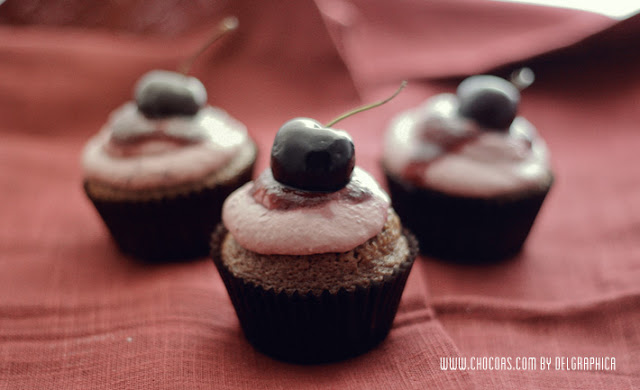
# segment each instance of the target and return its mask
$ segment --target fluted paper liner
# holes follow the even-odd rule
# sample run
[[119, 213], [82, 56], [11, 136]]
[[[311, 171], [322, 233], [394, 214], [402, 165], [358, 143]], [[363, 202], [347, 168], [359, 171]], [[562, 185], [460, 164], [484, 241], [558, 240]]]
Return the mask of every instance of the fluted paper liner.
[[230, 181], [168, 197], [156, 199], [152, 198], [143, 200], [115, 200], [101, 199], [94, 196], [87, 190], [87, 182], [84, 183], [85, 192], [94, 205], [121, 251], [140, 259], [153, 262], [183, 260], [207, 256], [210, 250], [209, 246], [211, 234], [221, 219], [221, 210], [223, 202], [229, 194], [252, 178], [253, 163]]
[[309, 292], [277, 292], [272, 289], [266, 290], [255, 284], [233, 275], [224, 264], [221, 258], [221, 246], [227, 231], [221, 223], [212, 237], [212, 257], [227, 289], [245, 335], [249, 342], [262, 352], [280, 360], [298, 363], [317, 363], [341, 360], [360, 354], [372, 348], [385, 338], [389, 332], [399, 304], [406, 281], [418, 251], [417, 242], [410, 233], [404, 232], [409, 242], [410, 252], [406, 259], [393, 273], [379, 282], [373, 282], [367, 287], [358, 286], [352, 292], [341, 288], [336, 294], [325, 290], [319, 295]]
[[517, 254], [522, 248], [553, 182], [552, 176], [545, 187], [534, 190], [529, 190], [514, 196], [506, 196], [490, 198], [476, 198], [456, 196], [416, 186], [395, 176], [385, 169], [384, 172], [394, 208], [405, 226], [412, 231], [418, 239], [422, 253], [443, 259], [464, 263], [479, 263], [499, 261]]

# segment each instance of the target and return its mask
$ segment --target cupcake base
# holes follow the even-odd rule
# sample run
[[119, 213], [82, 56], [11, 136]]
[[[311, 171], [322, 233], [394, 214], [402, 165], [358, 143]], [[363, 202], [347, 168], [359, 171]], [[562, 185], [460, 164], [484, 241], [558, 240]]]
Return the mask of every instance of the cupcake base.
[[512, 196], [485, 198], [475, 198], [450, 195], [434, 190], [418, 187], [391, 174], [385, 169], [385, 175], [394, 208], [405, 226], [415, 234], [420, 244], [420, 250], [423, 254], [451, 261], [465, 263], [482, 263], [499, 261], [513, 256], [521, 250], [553, 181], [551, 174], [548, 183], [540, 189], [526, 192]]
[[183, 260], [207, 256], [210, 250], [209, 245], [211, 234], [221, 219], [221, 210], [223, 202], [229, 194], [252, 178], [254, 164], [252, 163], [232, 179], [222, 183], [216, 183], [210, 187], [205, 187], [163, 197], [150, 197], [146, 199], [105, 199], [95, 196], [90, 190], [88, 182], [84, 182], [85, 191], [105, 223], [116, 243], [122, 252], [146, 261], [157, 262]]
[[372, 348], [384, 339], [389, 332], [399, 304], [406, 281], [417, 253], [417, 242], [411, 234], [404, 233], [409, 242], [410, 252], [406, 259], [395, 272], [379, 282], [373, 282], [367, 287], [357, 287], [350, 291], [341, 288], [336, 294], [325, 290], [321, 294], [267, 290], [232, 274], [221, 260], [221, 246], [227, 231], [221, 223], [213, 235], [211, 244], [213, 260], [227, 289], [245, 335], [249, 342], [262, 352], [277, 359], [289, 362], [307, 364], [339, 361], [362, 353]]

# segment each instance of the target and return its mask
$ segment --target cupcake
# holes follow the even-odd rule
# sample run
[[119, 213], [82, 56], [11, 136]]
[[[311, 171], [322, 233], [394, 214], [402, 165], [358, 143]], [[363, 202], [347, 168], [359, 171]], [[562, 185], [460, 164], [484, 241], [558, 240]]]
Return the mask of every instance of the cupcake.
[[178, 73], [165, 71], [151, 71], [140, 79], [135, 88], [135, 100], [126, 103], [114, 111], [98, 134], [89, 140], [83, 151], [84, 188], [117, 244], [123, 252], [145, 260], [161, 261], [192, 258], [208, 255], [210, 236], [219, 221], [223, 201], [230, 193], [251, 179], [257, 151], [255, 144], [248, 135], [246, 127], [223, 110], [206, 104], [207, 96], [205, 88], [198, 79]]
[[212, 257], [227, 289], [246, 337], [260, 351], [277, 359], [300, 363], [314, 363], [340, 360], [365, 352], [385, 338], [390, 329], [409, 273], [417, 252], [417, 242], [402, 226], [390, 203], [389, 197], [369, 174], [354, 165], [355, 159], [353, 142], [347, 133], [322, 126], [312, 119], [297, 118], [285, 123], [276, 135], [271, 153], [271, 168], [266, 170], [254, 181], [245, 185], [229, 196], [223, 207], [222, 222], [212, 237]]
[[461, 83], [455, 95], [446, 93], [434, 96], [418, 107], [401, 113], [392, 120], [386, 135], [382, 164], [393, 205], [405, 225], [413, 231], [420, 243], [421, 252], [434, 257], [463, 262], [477, 262], [494, 261], [511, 257], [521, 250], [553, 181], [547, 147], [530, 122], [516, 114], [520, 98], [519, 90], [513, 83], [498, 77], [482, 75], [468, 78]]

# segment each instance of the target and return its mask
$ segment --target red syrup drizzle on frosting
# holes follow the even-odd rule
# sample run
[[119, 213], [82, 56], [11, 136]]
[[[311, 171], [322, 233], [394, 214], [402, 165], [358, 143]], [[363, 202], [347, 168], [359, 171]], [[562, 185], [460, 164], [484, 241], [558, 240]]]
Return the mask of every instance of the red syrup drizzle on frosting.
[[364, 187], [360, 181], [354, 179], [354, 174], [348, 184], [340, 190], [333, 192], [317, 192], [301, 190], [286, 186], [275, 180], [270, 170], [267, 170], [256, 179], [251, 190], [251, 194], [257, 202], [271, 210], [289, 210], [303, 208], [311, 208], [319, 206], [332, 201], [344, 201], [355, 204], [365, 201], [373, 196], [368, 188]]
[[159, 128], [153, 131], [145, 133], [132, 135], [127, 137], [111, 137], [110, 141], [107, 145], [108, 150], [111, 154], [126, 157], [137, 155], [140, 149], [146, 142], [153, 141], [159, 141], [173, 144], [176, 146], [180, 147], [200, 142], [201, 138], [190, 138], [182, 137], [170, 134], [165, 131], [164, 126], [159, 126]]
[[[475, 129], [472, 134], [462, 137], [457, 137], [450, 134], [445, 131], [425, 132], [420, 136], [420, 142], [428, 142], [439, 145], [443, 150], [435, 157], [428, 159], [411, 161], [403, 170], [403, 177], [412, 183], [418, 185], [422, 185], [425, 170], [432, 164], [448, 154], [455, 154], [460, 152], [466, 145], [475, 140], [484, 132], [488, 130]], [[518, 133], [514, 137], [519, 140], [523, 141], [528, 149], [533, 148], [533, 140], [530, 133]]]
[[429, 142], [437, 144], [443, 149], [437, 156], [427, 160], [410, 161], [403, 170], [403, 177], [415, 184], [420, 185], [423, 183], [423, 173], [429, 166], [443, 157], [448, 154], [454, 154], [459, 152], [469, 143], [476, 139], [479, 135], [479, 130], [468, 136], [462, 138], [449, 135], [444, 131], [440, 132], [424, 132], [420, 137], [420, 142]]

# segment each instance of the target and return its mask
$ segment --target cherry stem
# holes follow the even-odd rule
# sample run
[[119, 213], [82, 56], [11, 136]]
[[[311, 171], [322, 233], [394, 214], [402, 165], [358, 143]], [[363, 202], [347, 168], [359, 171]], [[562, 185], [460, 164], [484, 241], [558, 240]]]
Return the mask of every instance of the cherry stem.
[[535, 80], [535, 75], [531, 69], [527, 67], [522, 68], [517, 70], [512, 73], [510, 77], [511, 82], [517, 89], [521, 91], [525, 89], [531, 85]]
[[345, 113], [334, 119], [325, 125], [327, 128], [332, 126], [336, 124], [336, 123], [353, 115], [376, 107], [380, 106], [390, 101], [398, 95], [407, 85], [407, 80], [401, 82], [401, 84], [397, 90], [389, 97], [381, 101], [366, 105], [355, 109]]
[[238, 19], [233, 16], [229, 16], [222, 20], [219, 24], [216, 30], [208, 40], [193, 54], [188, 58], [181, 63], [179, 67], [179, 72], [185, 75], [187, 75], [196, 59], [210, 46], [216, 42], [230, 32], [237, 29], [238, 25]]

